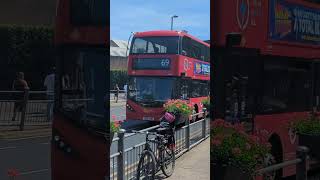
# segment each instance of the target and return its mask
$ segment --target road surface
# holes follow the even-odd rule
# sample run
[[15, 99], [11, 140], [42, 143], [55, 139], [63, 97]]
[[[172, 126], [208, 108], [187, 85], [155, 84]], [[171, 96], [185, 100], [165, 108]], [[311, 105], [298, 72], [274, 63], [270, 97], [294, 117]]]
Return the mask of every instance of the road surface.
[[43, 137], [41, 138], [36, 138], [19, 140], [9, 141], [0, 141], [0, 157], [1, 161], [0, 166], [0, 180], [9, 180], [7, 174], [7, 170], [12, 168], [18, 170], [21, 175], [16, 180], [51, 180], [50, 167], [50, 137]]

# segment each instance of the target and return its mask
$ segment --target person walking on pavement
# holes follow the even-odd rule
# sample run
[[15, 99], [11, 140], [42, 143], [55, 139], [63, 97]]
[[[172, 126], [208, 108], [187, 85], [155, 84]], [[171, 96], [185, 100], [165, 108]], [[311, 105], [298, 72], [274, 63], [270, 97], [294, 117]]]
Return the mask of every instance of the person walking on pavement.
[[127, 84], [125, 84], [124, 87], [125, 99], [127, 96]]
[[14, 113], [12, 119], [12, 121], [15, 121], [17, 112], [22, 112], [22, 111], [24, 104], [24, 99], [25, 91], [29, 89], [27, 82], [24, 79], [24, 74], [23, 72], [19, 72], [16, 74], [16, 78], [13, 83], [12, 88], [13, 91], [23, 91], [23, 93], [19, 92], [20, 93], [13, 93], [15, 94], [14, 101], [15, 99], [14, 108]]
[[116, 104], [118, 102], [119, 92], [120, 90], [117, 83], [115, 86], [115, 91], [117, 92], [115, 92]]
[[44, 81], [44, 85], [46, 88], [46, 93], [48, 102], [47, 107], [47, 115], [48, 121], [51, 121], [53, 116], [54, 97], [54, 93], [55, 75], [55, 68], [54, 66], [51, 70], [50, 74], [47, 75]]

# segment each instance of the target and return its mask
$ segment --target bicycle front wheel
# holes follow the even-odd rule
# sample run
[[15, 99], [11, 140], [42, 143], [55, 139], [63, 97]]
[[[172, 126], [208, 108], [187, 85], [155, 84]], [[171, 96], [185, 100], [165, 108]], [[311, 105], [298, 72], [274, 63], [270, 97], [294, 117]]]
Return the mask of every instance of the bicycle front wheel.
[[163, 165], [162, 163], [161, 169], [163, 173], [166, 177], [170, 177], [173, 173], [175, 166], [175, 152], [173, 148], [169, 148], [166, 146], [163, 152]]
[[156, 162], [154, 154], [151, 151], [145, 150], [140, 158], [138, 166], [137, 175], [137, 180], [154, 180], [156, 172]]

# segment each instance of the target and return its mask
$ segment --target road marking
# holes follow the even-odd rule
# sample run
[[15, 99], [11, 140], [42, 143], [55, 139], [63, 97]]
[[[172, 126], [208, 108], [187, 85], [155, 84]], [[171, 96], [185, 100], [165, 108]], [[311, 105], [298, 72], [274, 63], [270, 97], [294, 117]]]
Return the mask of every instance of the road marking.
[[47, 143], [41, 143], [39, 144], [45, 145], [49, 144], [49, 142], [45, 142]]
[[20, 173], [20, 175], [25, 175], [37, 173], [48, 171], [50, 170], [48, 169], [39, 169], [41, 170], [28, 171]]
[[18, 148], [16, 147], [13, 146], [9, 147], [0, 147], [0, 150], [13, 149]]

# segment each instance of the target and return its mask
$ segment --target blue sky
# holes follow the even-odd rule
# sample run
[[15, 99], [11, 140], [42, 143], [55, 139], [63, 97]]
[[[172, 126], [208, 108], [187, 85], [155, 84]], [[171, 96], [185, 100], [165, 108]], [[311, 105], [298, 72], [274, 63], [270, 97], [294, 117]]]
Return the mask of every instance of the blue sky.
[[110, 31], [111, 39], [124, 40], [128, 40], [131, 32], [139, 32], [153, 30], [170, 30], [171, 24], [171, 15], [178, 15], [179, 17], [174, 19], [173, 30], [187, 30], [189, 34], [201, 39], [206, 40], [210, 39], [210, 0], [111, 0], [110, 3], [111, 10], [110, 11]]

